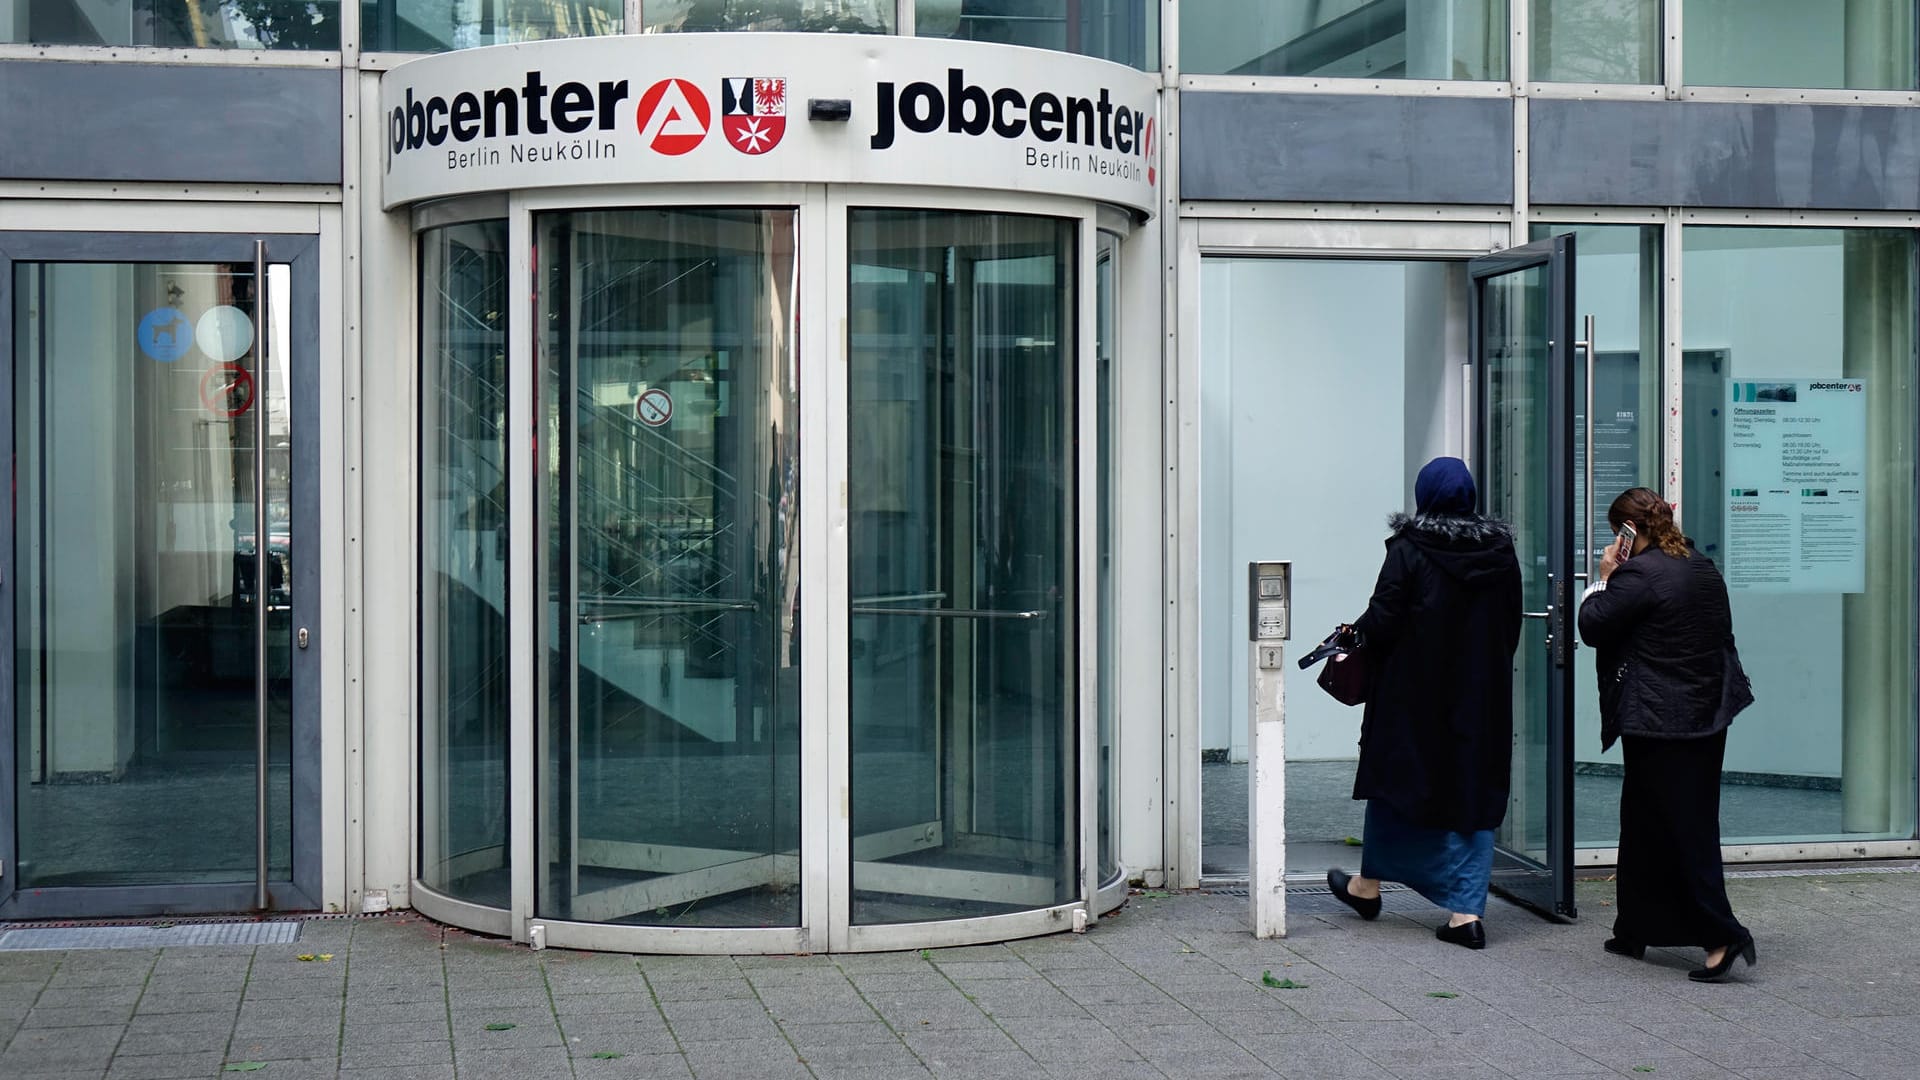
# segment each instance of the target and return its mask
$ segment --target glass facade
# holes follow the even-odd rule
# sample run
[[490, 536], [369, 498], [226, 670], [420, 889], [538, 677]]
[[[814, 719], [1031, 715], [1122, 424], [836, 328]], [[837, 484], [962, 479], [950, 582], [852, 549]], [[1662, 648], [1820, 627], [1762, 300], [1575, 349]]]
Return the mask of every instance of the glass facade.
[[314, 50], [331, 51], [340, 49], [339, 0], [213, 0], [205, 4], [192, 0], [129, 0], [125, 3], [72, 3], [61, 0], [8, 0], [0, 5], [0, 42], [65, 45]]
[[[14, 679], [18, 887], [237, 883], [255, 879], [257, 605], [268, 604], [268, 872], [276, 880], [291, 878], [291, 635], [295, 601], [286, 320], [277, 320], [265, 402], [255, 401], [257, 286], [253, 264], [66, 263], [16, 263], [14, 272], [13, 429], [15, 454]], [[254, 487], [254, 408], [267, 408], [267, 582], [259, 582]], [[271, 266], [276, 311], [286, 311], [287, 267]]]
[[510, 0], [498, 4], [491, 0], [458, 0], [430, 3], [420, 0], [366, 0], [362, 5], [362, 32], [370, 51], [431, 52], [547, 39], [622, 34], [624, 10], [621, 0], [585, 0], [579, 3], [561, 3], [556, 0]]
[[1914, 2], [1906, 0], [1682, 0], [1683, 80], [1690, 85], [1902, 90], [1916, 87]]
[[651, 209], [544, 214], [536, 216], [538, 361], [542, 396], [540, 497], [546, 535], [539, 557], [547, 655], [539, 745], [539, 914], [557, 918], [645, 925], [731, 927], [794, 926], [800, 923], [798, 527], [797, 213], [791, 209]]
[[1915, 441], [1916, 437], [1913, 236], [1909, 230], [1687, 227], [1683, 232], [1685, 373], [1682, 526], [1700, 549], [1718, 561], [1729, 586], [1738, 645], [1757, 700], [1729, 731], [1722, 795], [1723, 827], [1729, 842], [1912, 837], [1915, 829]]
[[798, 31], [883, 34], [895, 31], [895, 0], [651, 0], [643, 6], [643, 33], [738, 31]]
[[503, 219], [431, 229], [420, 236], [421, 414], [421, 615], [420, 878], [423, 884], [460, 899], [502, 907], [508, 904], [508, 752], [509, 686], [507, 557], [511, 533], [507, 513], [507, 226]]
[[1536, 81], [1595, 83], [1655, 84], [1662, 82], [1662, 0], [1529, 0], [1530, 75]]
[[1507, 76], [1507, 0], [1278, 0], [1253, 6], [1236, 0], [1185, 0], [1181, 6], [1180, 61], [1184, 73], [1253, 76], [1301, 76], [1459, 80], [1501, 80]]
[[1002, 43], [1062, 51], [1106, 59], [1143, 69], [1157, 68], [1159, 51], [1158, 28], [1160, 4], [1149, 0], [916, 0], [914, 32], [919, 36]]
[[1076, 224], [1047, 218], [917, 210], [854, 209], [849, 212], [850, 449], [849, 458], [850, 697], [852, 921], [857, 925], [988, 915], [1063, 903], [1079, 893], [1074, 473]]
[[1098, 791], [1097, 850], [1099, 884], [1110, 883], [1119, 873], [1116, 828], [1117, 769], [1116, 738], [1118, 701], [1115, 551], [1117, 540], [1114, 512], [1116, 476], [1115, 438], [1118, 420], [1116, 393], [1118, 334], [1116, 310], [1120, 237], [1103, 231], [1098, 237], [1095, 275], [1096, 379], [1096, 526], [1095, 530], [1097, 658], [1096, 669]]

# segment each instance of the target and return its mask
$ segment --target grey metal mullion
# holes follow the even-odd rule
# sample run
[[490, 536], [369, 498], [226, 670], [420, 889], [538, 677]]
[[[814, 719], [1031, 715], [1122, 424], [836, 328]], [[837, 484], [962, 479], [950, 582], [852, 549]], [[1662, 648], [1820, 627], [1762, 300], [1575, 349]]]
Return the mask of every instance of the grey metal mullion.
[[254, 609], [255, 619], [255, 748], [256, 856], [254, 907], [260, 910], [268, 908], [268, 836], [269, 704], [268, 681], [269, 555], [266, 466], [269, 337], [265, 239], [254, 239], [255, 383], [253, 391], [253, 472], [255, 551]]

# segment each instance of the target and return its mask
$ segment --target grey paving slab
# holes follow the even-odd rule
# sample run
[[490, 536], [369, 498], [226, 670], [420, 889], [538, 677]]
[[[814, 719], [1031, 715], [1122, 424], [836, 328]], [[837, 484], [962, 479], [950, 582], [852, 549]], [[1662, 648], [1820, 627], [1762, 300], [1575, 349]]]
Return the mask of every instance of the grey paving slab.
[[116, 1055], [107, 1073], [108, 1080], [174, 1080], [178, 1078], [194, 1078], [215, 1076], [221, 1072], [222, 1053], [217, 1050], [158, 1055], [131, 1056], [124, 1054]]

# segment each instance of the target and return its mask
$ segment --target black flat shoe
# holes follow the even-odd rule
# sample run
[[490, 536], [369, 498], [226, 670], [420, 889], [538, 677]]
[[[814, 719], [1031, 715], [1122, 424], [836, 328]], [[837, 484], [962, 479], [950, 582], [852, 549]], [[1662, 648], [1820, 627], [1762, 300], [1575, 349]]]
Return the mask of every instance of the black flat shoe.
[[1749, 968], [1757, 962], [1757, 953], [1753, 939], [1750, 933], [1744, 936], [1742, 940], [1728, 946], [1720, 962], [1710, 966], [1692, 970], [1688, 974], [1689, 979], [1698, 982], [1711, 982], [1718, 981], [1730, 971], [1736, 957], [1744, 958]]
[[1436, 936], [1439, 940], [1475, 950], [1485, 949], [1486, 942], [1483, 920], [1477, 920], [1456, 926], [1443, 924], [1436, 928]]
[[1328, 889], [1335, 897], [1353, 909], [1365, 920], [1374, 920], [1382, 911], [1382, 901], [1380, 897], [1360, 898], [1350, 894], [1347, 887], [1352, 877], [1335, 867], [1327, 872]]
[[1627, 957], [1637, 960], [1645, 959], [1646, 946], [1618, 937], [1614, 937], [1606, 940], [1603, 945], [1604, 950], [1611, 954]]

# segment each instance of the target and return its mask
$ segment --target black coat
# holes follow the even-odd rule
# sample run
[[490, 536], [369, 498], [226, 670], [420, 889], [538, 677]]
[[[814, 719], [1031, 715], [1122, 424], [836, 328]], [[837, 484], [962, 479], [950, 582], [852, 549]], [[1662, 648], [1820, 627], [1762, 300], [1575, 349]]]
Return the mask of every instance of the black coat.
[[1597, 650], [1597, 672], [1600, 689], [1602, 748], [1608, 748], [1621, 734], [1676, 739], [1701, 738], [1721, 732], [1754, 699], [1735, 647], [1727, 589], [1714, 562], [1696, 551], [1681, 559], [1651, 546], [1614, 569], [1604, 589], [1591, 592], [1580, 605], [1578, 624], [1582, 640]]
[[1495, 828], [1506, 815], [1512, 738], [1513, 662], [1521, 627], [1521, 579], [1509, 526], [1491, 519], [1395, 515], [1385, 560], [1367, 611], [1356, 621], [1370, 661], [1370, 682], [1362, 729], [1354, 799], [1383, 799], [1415, 823], [1466, 832]]

